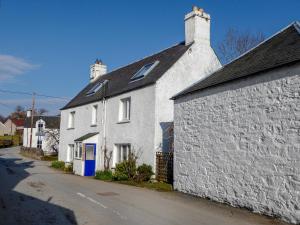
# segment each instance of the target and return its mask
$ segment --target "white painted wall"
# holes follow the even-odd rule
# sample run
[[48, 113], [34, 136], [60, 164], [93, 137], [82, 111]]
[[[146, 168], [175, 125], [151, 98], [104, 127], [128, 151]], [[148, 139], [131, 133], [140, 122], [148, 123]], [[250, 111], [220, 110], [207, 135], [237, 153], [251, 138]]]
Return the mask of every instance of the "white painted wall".
[[7, 129], [5, 125], [1, 122], [0, 123], [0, 136], [4, 136], [2, 135], [6, 134], [6, 129]]
[[[202, 79], [210, 74], [214, 71], [221, 67], [220, 63], [212, 48], [208, 45], [201, 42], [195, 42], [179, 60], [160, 78], [156, 84], [156, 104], [155, 145], [155, 149], [159, 151], [159, 150], [168, 151], [168, 145], [164, 139], [163, 141], [163, 137], [167, 136], [166, 129], [163, 128], [163, 124], [167, 124], [169, 122], [173, 122], [174, 114], [173, 116], [174, 108], [173, 100], [169, 99], [179, 92], [185, 89], [194, 83]], [[165, 133], [163, 136], [163, 131]], [[165, 144], [162, 143], [165, 141]]]
[[6, 128], [4, 132], [6, 134], [10, 135], [14, 135], [16, 131], [16, 127], [17, 128], [15, 124], [13, 123], [11, 119], [7, 119], [4, 124]]
[[[107, 147], [109, 151], [116, 151], [115, 144], [121, 144], [130, 143], [132, 148], [137, 154], [139, 158], [138, 162], [154, 165], [154, 145], [155, 111], [155, 86], [152, 85], [107, 99], [107, 124], [106, 129], [107, 139]], [[121, 100], [128, 97], [131, 97], [131, 111], [130, 122], [124, 123], [119, 123], [119, 109]]]
[[[59, 160], [66, 161], [67, 157], [67, 149], [69, 144], [75, 144], [74, 140], [88, 133], [99, 132], [97, 143], [97, 151], [99, 151], [102, 145], [103, 125], [103, 105], [102, 101], [98, 101], [100, 102], [93, 103], [64, 110], [61, 111], [60, 136], [59, 153]], [[69, 113], [75, 111], [75, 122], [74, 129], [68, 129], [68, 123]], [[92, 124], [92, 108], [94, 105], [98, 105], [97, 116], [97, 122], [96, 126]], [[100, 169], [100, 154], [97, 154], [97, 169]], [[74, 161], [74, 168], [76, 166]]]
[[175, 101], [175, 148], [174, 171], [174, 188], [183, 192], [204, 197], [208, 197], [216, 201], [228, 203], [232, 205], [250, 208], [257, 212], [272, 215], [276, 215], [289, 222], [300, 223], [300, 94], [300, 63], [292, 66], [284, 67], [254, 76], [237, 80], [204, 90], [181, 98]]

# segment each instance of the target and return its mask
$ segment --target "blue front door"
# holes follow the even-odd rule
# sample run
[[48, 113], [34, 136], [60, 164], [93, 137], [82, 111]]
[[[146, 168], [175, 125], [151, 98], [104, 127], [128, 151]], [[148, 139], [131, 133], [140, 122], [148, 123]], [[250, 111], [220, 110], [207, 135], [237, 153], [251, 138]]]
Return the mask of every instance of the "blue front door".
[[96, 144], [85, 144], [85, 165], [84, 176], [94, 176], [95, 174], [95, 168]]

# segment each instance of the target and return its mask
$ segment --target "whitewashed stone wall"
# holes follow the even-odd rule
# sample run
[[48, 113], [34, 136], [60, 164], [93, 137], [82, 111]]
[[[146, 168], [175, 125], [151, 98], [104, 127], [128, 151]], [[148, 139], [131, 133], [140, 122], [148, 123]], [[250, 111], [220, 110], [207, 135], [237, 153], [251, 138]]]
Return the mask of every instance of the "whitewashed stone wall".
[[181, 98], [175, 101], [175, 112], [174, 116], [175, 138], [174, 186], [177, 190], [237, 206], [249, 208], [256, 212], [272, 215], [279, 216], [286, 221], [294, 223], [300, 223], [300, 63], [291, 66], [285, 67], [262, 74], [238, 80], [204, 90]]

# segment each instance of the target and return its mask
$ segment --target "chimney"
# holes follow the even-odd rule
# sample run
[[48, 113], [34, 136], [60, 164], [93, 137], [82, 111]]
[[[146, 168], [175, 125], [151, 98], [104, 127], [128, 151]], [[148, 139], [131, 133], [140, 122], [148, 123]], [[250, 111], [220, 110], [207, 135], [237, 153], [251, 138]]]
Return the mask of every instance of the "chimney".
[[29, 108], [26, 112], [26, 117], [31, 117], [31, 114], [32, 110], [30, 109]]
[[188, 13], [185, 17], [185, 41], [186, 45], [188, 45], [193, 42], [200, 44], [203, 44], [210, 45], [210, 15], [204, 12], [204, 10], [195, 6], [193, 6], [192, 12]]
[[107, 73], [107, 66], [103, 64], [104, 63], [100, 60], [96, 59], [95, 63], [90, 66], [90, 82], [93, 82], [94, 81], [101, 76]]

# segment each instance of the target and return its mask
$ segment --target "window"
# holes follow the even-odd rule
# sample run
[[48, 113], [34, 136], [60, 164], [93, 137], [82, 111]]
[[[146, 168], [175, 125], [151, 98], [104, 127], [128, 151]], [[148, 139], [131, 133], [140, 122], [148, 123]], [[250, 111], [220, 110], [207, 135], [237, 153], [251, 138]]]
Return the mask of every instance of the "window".
[[43, 130], [43, 123], [38, 123], [38, 132], [42, 132]]
[[39, 139], [37, 141], [37, 148], [42, 149], [42, 141], [43, 140]]
[[68, 128], [74, 128], [75, 118], [75, 111], [69, 113]]
[[65, 161], [69, 162], [72, 162], [73, 160], [74, 146], [74, 144], [70, 144], [68, 145], [67, 154], [67, 160]]
[[86, 94], [86, 96], [89, 96], [93, 95], [103, 87], [108, 81], [109, 80], [106, 80], [98, 82], [93, 86], [92, 87]]
[[82, 159], [82, 142], [76, 142], [76, 145], [74, 157], [76, 159]]
[[120, 105], [119, 116], [119, 120], [120, 122], [129, 121], [130, 119], [130, 113], [131, 103], [131, 99], [129, 98], [124, 98], [126, 99], [121, 99]]
[[150, 63], [148, 64], [143, 66], [131, 79], [131, 81], [133, 81], [144, 78], [144, 77], [150, 73], [159, 62], [160, 61], [156, 61], [152, 63]]
[[96, 125], [97, 123], [97, 117], [98, 107], [99, 106], [96, 105], [92, 106], [92, 125]]
[[117, 144], [116, 147], [117, 147], [116, 150], [115, 159], [115, 163], [119, 163], [125, 160], [128, 160], [128, 158], [131, 152], [131, 145], [129, 144]]

